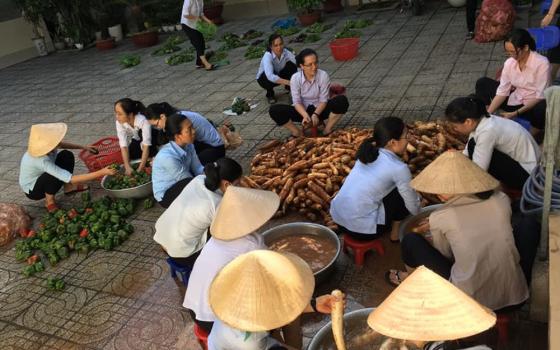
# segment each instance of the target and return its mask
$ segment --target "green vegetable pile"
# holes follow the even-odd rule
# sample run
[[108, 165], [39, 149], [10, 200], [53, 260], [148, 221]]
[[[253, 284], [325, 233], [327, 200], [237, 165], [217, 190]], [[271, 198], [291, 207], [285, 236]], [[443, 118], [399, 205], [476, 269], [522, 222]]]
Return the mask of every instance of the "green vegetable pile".
[[146, 171], [140, 172], [137, 171], [137, 164], [134, 164], [132, 174], [129, 176], [125, 175], [121, 168], [118, 164], [114, 164], [110, 166], [117, 170], [116, 174], [108, 177], [104, 184], [104, 188], [112, 190], [117, 190], [131, 188], [140, 186], [145, 184], [151, 182], [151, 171], [146, 168]]
[[292, 27], [284, 28], [279, 28], [275, 30], [275, 34], [276, 33], [282, 36], [290, 36], [300, 32], [301, 29], [299, 27], [293, 26]]
[[309, 34], [305, 33], [301, 33], [295, 37], [290, 40], [290, 43], [313, 43], [319, 41], [322, 37], [318, 34], [313, 34], [315, 33]]
[[334, 26], [332, 25], [326, 25], [322, 23], [317, 22], [307, 27], [306, 32], [308, 33], [312, 33], [319, 34], [324, 32], [327, 30], [328, 30]]
[[261, 37], [264, 33], [260, 31], [256, 31], [256, 30], [251, 29], [241, 35], [241, 39], [246, 40], [252, 40]]
[[214, 64], [220, 65], [220, 66], [229, 64], [228, 55], [227, 51], [223, 51], [219, 50], [217, 51], [207, 51], [206, 54], [206, 58], [208, 59], [209, 63]]
[[[15, 255], [17, 261], [27, 261], [27, 265], [22, 272], [26, 277], [45, 270], [43, 260], [48, 260], [52, 266], [56, 265], [59, 261], [68, 258], [73, 251], [86, 254], [90, 251], [98, 249], [110, 250], [124, 242], [134, 230], [133, 226], [125, 220], [135, 211], [132, 199], [113, 199], [105, 197], [92, 202], [88, 191], [82, 195], [82, 203], [80, 207], [67, 210], [60, 209], [52, 213], [48, 213], [44, 215], [36, 233], [32, 230], [26, 239], [16, 242]], [[61, 283], [55, 281], [53, 285], [56, 289], [60, 289]]]
[[139, 64], [140, 64], [141, 60], [140, 56], [138, 55], [127, 54], [127, 55], [122, 56], [119, 61], [120, 65], [124, 68], [128, 68], [133, 67]]
[[361, 32], [357, 30], [344, 27], [343, 29], [335, 34], [335, 39], [348, 38], [357, 38], [361, 36]]
[[61, 291], [65, 288], [65, 283], [62, 279], [49, 277], [47, 280], [47, 286], [50, 290]]
[[360, 29], [365, 28], [373, 24], [373, 20], [369, 19], [360, 19], [356, 20], [348, 20], [345, 25], [345, 28], [352, 29]]
[[247, 41], [243, 40], [241, 37], [236, 34], [228, 32], [223, 35], [220, 41], [224, 42], [224, 43], [219, 49], [219, 51], [227, 51], [240, 47], [246, 46], [248, 45]]
[[172, 35], [166, 40], [162, 46], [152, 52], [153, 57], [154, 56], [161, 56], [175, 52], [179, 51], [182, 49], [178, 45], [182, 44], [185, 40], [177, 35]]
[[196, 29], [202, 33], [205, 41], [207, 42], [212, 40], [215, 38], [217, 31], [217, 26], [213, 24], [208, 23], [204, 21], [198, 21], [196, 25]]
[[182, 51], [176, 54], [174, 54], [166, 58], [165, 61], [166, 64], [173, 66], [193, 61], [194, 59], [194, 53], [193, 53], [191, 48], [187, 49], [185, 49]]
[[261, 58], [264, 54], [266, 50], [266, 49], [265, 45], [261, 44], [259, 45], [252, 45], [248, 47], [244, 55], [245, 58], [250, 59], [256, 59]]
[[357, 20], [348, 20], [342, 30], [335, 34], [335, 39], [346, 38], [353, 38], [360, 37], [362, 33], [356, 29], [361, 29], [371, 25], [374, 21], [367, 19], [361, 19]]
[[238, 115], [240, 115], [244, 112], [249, 112], [251, 108], [247, 100], [243, 98], [237, 97], [235, 97], [233, 102], [231, 106], [231, 110]]

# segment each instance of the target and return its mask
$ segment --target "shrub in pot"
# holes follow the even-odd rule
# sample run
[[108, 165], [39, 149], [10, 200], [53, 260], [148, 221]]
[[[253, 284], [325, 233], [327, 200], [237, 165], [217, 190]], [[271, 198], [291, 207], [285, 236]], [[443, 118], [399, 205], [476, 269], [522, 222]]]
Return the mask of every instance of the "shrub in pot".
[[96, 40], [96, 46], [97, 50], [102, 51], [104, 51], [112, 49], [115, 47], [115, 38], [109, 36], [108, 30], [104, 29], [101, 33], [101, 38], [98, 40]]
[[13, 0], [13, 2], [17, 8], [21, 11], [23, 16], [25, 20], [32, 24], [33, 28], [33, 36], [32, 40], [36, 48], [39, 55], [42, 56], [48, 55], [48, 53], [44, 39], [41, 33], [39, 28], [41, 19], [42, 19], [42, 14], [48, 10], [49, 4], [47, 1], [39, 0]]
[[298, 19], [302, 26], [308, 26], [317, 22], [320, 18], [320, 12], [318, 9], [323, 1], [321, 0], [288, 0], [288, 6], [296, 12]]

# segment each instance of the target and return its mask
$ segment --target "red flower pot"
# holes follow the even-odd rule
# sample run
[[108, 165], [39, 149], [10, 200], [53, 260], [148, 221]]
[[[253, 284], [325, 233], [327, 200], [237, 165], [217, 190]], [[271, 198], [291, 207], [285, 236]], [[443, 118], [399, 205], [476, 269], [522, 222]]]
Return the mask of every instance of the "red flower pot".
[[323, 6], [324, 11], [327, 13], [331, 13], [338, 12], [343, 10], [342, 1], [340, 0], [325, 0]]
[[157, 44], [159, 40], [158, 39], [158, 33], [154, 31], [144, 31], [146, 32], [137, 33], [133, 35], [132, 34], [132, 39], [133, 43], [136, 47], [143, 48], [152, 46]]
[[223, 12], [224, 3], [222, 2], [214, 2], [213, 4], [205, 5], [204, 8], [204, 15], [214, 23], [214, 24], [219, 25], [223, 24], [224, 22], [223, 18], [221, 17]]
[[304, 26], [309, 26], [319, 21], [321, 15], [320, 11], [316, 10], [315, 11], [308, 13], [303, 13], [298, 15], [298, 19], [301, 25]]
[[96, 42], [96, 46], [97, 50], [102, 51], [113, 49], [115, 47], [115, 43], [114, 38], [108, 38], [110, 39], [97, 40]]

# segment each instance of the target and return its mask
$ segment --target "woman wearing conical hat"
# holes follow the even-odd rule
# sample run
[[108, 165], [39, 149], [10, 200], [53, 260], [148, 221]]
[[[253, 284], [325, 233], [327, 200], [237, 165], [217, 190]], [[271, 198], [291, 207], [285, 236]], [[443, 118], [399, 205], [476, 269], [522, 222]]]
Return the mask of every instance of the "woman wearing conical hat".
[[208, 340], [208, 350], [250, 350], [293, 349], [271, 335], [270, 331], [285, 326], [297, 319], [302, 313], [317, 311], [324, 313], [330, 313], [336, 297], [329, 295], [320, 296], [311, 302], [315, 284], [313, 273], [307, 263], [296, 255], [280, 253], [267, 250], [257, 250], [238, 257], [225, 266], [214, 278], [209, 290], [210, 305], [217, 318]]
[[210, 227], [209, 233], [211, 237], [202, 249], [193, 266], [184, 300], [183, 306], [189, 310], [194, 321], [197, 325], [208, 332], [212, 329], [213, 323], [216, 319], [208, 300], [208, 292], [211, 282], [219, 271], [227, 264], [238, 256], [257, 249], [267, 249], [262, 236], [254, 232], [271, 218], [277, 210], [280, 202], [278, 196], [274, 192], [244, 188], [231, 185], [224, 194]]
[[[28, 145], [28, 148], [21, 161], [19, 179], [20, 187], [29, 199], [38, 200], [45, 198], [45, 205], [49, 213], [58, 209], [55, 200], [55, 195], [63, 186], [65, 195], [88, 190], [84, 183], [107, 175], [113, 175], [116, 171], [107, 167], [91, 173], [86, 174], [74, 175], [74, 154], [66, 149], [82, 149], [92, 152], [96, 152], [96, 148], [89, 146], [82, 146], [62, 141], [67, 131], [67, 125], [63, 123], [32, 124]], [[58, 149], [65, 149], [59, 152]]]
[[[510, 201], [504, 193], [495, 190], [500, 183], [460, 152], [450, 151], [444, 153], [428, 166], [411, 182], [411, 186], [419, 192], [434, 194], [446, 203], [439, 209], [433, 212], [420, 231], [432, 233], [431, 243], [423, 235], [413, 233], [405, 235], [401, 243], [403, 261], [409, 270], [424, 265], [440, 275], [482, 304], [494, 310], [522, 303], [529, 297], [527, 283], [519, 263], [520, 259], [512, 233]], [[406, 272], [391, 270], [386, 274], [390, 283], [397, 285], [408, 276]]]

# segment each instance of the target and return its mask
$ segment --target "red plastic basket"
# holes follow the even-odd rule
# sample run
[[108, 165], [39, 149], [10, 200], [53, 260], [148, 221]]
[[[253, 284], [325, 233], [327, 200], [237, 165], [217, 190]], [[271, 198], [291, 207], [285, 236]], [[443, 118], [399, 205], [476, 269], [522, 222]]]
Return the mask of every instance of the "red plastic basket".
[[359, 38], [342, 38], [340, 39], [336, 39], [330, 42], [329, 45], [333, 56], [335, 60], [340, 61], [344, 61], [349, 60], [354, 58], [358, 55], [359, 43]]
[[79, 155], [79, 158], [83, 161], [90, 172], [96, 171], [114, 163], [122, 164], [123, 161], [118, 139], [117, 137], [107, 137], [97, 141], [91, 145], [98, 149], [99, 153], [97, 154], [93, 154], [86, 150], [82, 150]]

